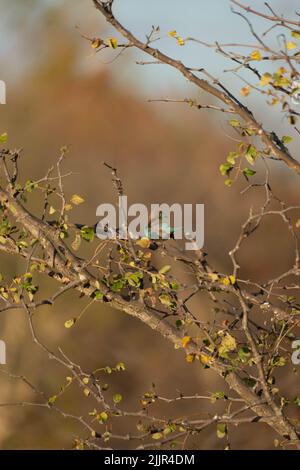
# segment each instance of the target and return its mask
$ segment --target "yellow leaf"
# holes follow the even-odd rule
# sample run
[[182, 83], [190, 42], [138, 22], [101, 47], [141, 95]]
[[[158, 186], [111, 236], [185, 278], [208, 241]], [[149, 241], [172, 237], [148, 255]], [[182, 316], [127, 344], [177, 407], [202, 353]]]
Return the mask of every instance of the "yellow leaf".
[[77, 439], [75, 439], [74, 443], [75, 447], [73, 447], [77, 450], [84, 450], [85, 448], [84, 443], [80, 441]]
[[136, 242], [136, 246], [137, 245], [143, 248], [149, 248], [151, 244], [151, 242], [149, 238], [145, 237], [142, 238]]
[[215, 273], [209, 273], [209, 278], [210, 276], [211, 280], [215, 282], [216, 281], [219, 279], [218, 275]]
[[230, 279], [227, 277], [226, 277], [222, 279], [222, 283], [226, 286], [230, 285], [231, 283]]
[[277, 447], [275, 448], [279, 447], [280, 443], [281, 442], [277, 439], [274, 439], [274, 447]]
[[186, 360], [189, 364], [190, 363], [194, 362], [195, 358], [195, 354], [189, 354], [186, 356]]
[[64, 326], [66, 326], [64, 327], [68, 329], [72, 327], [73, 327], [76, 322], [76, 318], [72, 318], [74, 319], [71, 319], [65, 322]]
[[107, 41], [108, 46], [114, 49], [117, 49], [118, 45], [118, 42], [116, 38], [114, 37], [110, 38]]
[[55, 213], [56, 211], [56, 209], [51, 206], [50, 206], [49, 210], [49, 214], [51, 215]]
[[231, 275], [230, 274], [229, 279], [231, 284], [234, 285], [236, 283], [236, 279], [235, 276]]
[[84, 395], [87, 397], [90, 395], [90, 390], [86, 388], [83, 390]]
[[84, 377], [82, 380], [82, 381], [86, 386], [89, 382], [89, 378], [88, 377]]
[[157, 433], [152, 434], [152, 439], [157, 440], [161, 439], [163, 436], [163, 434], [159, 432], [155, 432]]
[[211, 358], [207, 355], [205, 354], [200, 354], [199, 358], [200, 362], [204, 365], [207, 365], [209, 363], [210, 359]]
[[279, 75], [283, 75], [288, 72], [287, 71], [284, 67], [281, 67], [275, 72]]
[[297, 47], [296, 43], [292, 41], [288, 41], [287, 43], [286, 41], [286, 46], [287, 50], [292, 50], [296, 48]]
[[277, 75], [275, 75], [274, 80], [274, 84], [277, 86], [282, 86], [282, 87], [290, 85], [290, 81], [289, 78]]
[[84, 201], [84, 199], [80, 196], [76, 194], [74, 194], [71, 198], [71, 202], [75, 205], [79, 205], [83, 203]]
[[177, 35], [177, 34], [176, 30], [171, 30], [173, 31], [169, 31], [168, 34], [170, 37], [176, 37]]
[[55, 396], [51, 396], [48, 400], [48, 404], [50, 405], [53, 405], [55, 402], [57, 398], [57, 395], [53, 395]]
[[17, 212], [16, 209], [13, 204], [9, 203], [8, 202], [7, 206], [13, 215], [16, 215]]
[[270, 73], [266, 73], [261, 77], [260, 84], [261, 86], [265, 86], [269, 84], [272, 80], [272, 75]]
[[254, 50], [250, 55], [251, 59], [254, 60], [258, 61], [262, 60], [262, 58], [261, 54], [259, 50]]
[[20, 295], [16, 293], [14, 294], [13, 295], [13, 296], [15, 303], [18, 303], [16, 304], [20, 303], [20, 299], [21, 301], [20, 296]]
[[91, 43], [91, 47], [95, 49], [97, 49], [103, 44], [103, 40], [99, 38], [94, 38]]
[[250, 94], [251, 88], [248, 84], [247, 86], [243, 87], [240, 91], [241, 95], [246, 97]]
[[191, 340], [191, 337], [189, 336], [184, 336], [181, 341], [183, 347], [185, 348]]
[[108, 414], [104, 411], [102, 412], [96, 416], [96, 419], [101, 423], [105, 423], [107, 422], [109, 418]]
[[168, 307], [171, 307], [172, 303], [171, 299], [168, 294], [160, 294], [159, 297], [160, 302], [164, 305]]
[[177, 41], [178, 45], [183, 46], [185, 45], [185, 40], [181, 37], [177, 37]]
[[219, 355], [222, 357], [226, 357], [227, 353], [235, 350], [237, 346], [236, 341], [234, 337], [227, 333], [226, 333], [224, 337], [223, 337], [220, 345], [218, 349]]
[[166, 265], [164, 266], [159, 270], [159, 274], [164, 274], [168, 273], [171, 269], [171, 266], [170, 265]]
[[72, 205], [70, 204], [66, 204], [65, 207], [65, 211], [69, 211], [72, 210]]
[[71, 244], [73, 250], [75, 251], [79, 250], [81, 243], [81, 238], [80, 234], [76, 234], [75, 237], [75, 238]]

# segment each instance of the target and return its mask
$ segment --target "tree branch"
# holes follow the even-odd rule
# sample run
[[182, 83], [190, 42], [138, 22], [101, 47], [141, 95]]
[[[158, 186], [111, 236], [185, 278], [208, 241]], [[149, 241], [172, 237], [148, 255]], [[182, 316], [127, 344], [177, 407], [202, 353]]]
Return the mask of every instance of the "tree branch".
[[260, 137], [262, 141], [266, 146], [268, 151], [270, 151], [286, 164], [290, 169], [300, 175], [300, 164], [297, 160], [293, 158], [278, 137], [272, 132], [267, 132], [255, 119], [251, 111], [247, 108], [239, 101], [217, 80], [213, 83], [221, 88], [221, 91], [207, 81], [198, 77], [186, 66], [180, 61], [176, 60], [156, 49], [155, 49], [148, 44], [141, 41], [135, 36], [116, 19], [112, 11], [111, 6], [98, 0], [92, 0], [97, 10], [101, 12], [109, 23], [114, 27], [132, 44], [137, 48], [156, 59], [176, 69], [189, 81], [202, 90], [207, 92], [235, 110], [236, 114], [244, 120], [247, 125], [252, 127]]

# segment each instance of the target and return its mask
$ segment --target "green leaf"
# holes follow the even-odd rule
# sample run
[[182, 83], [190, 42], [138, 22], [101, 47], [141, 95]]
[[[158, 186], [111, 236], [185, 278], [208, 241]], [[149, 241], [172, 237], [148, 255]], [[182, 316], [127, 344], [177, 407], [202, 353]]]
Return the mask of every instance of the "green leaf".
[[239, 127], [241, 126], [240, 122], [236, 119], [233, 119], [229, 121], [229, 124], [233, 127]]
[[235, 161], [239, 156], [239, 154], [235, 152], [230, 152], [227, 157], [226, 161], [232, 165], [236, 164], [235, 163]]
[[104, 295], [101, 291], [97, 290], [95, 290], [91, 295], [91, 297], [95, 299], [96, 300], [103, 300], [104, 296]]
[[143, 277], [143, 273], [139, 272], [134, 272], [136, 273], [126, 273], [125, 277], [129, 285], [133, 287], [140, 287]]
[[219, 439], [223, 439], [227, 434], [227, 425], [224, 423], [218, 423], [217, 426], [217, 436]]
[[250, 177], [254, 175], [255, 173], [256, 175], [256, 171], [252, 170], [248, 168], [244, 168], [243, 171], [243, 175], [244, 173], [245, 177]]
[[254, 146], [250, 145], [249, 145], [246, 152], [245, 156], [248, 162], [252, 165], [254, 164], [256, 156], [257, 156], [257, 150]]
[[57, 395], [55, 395], [51, 396], [48, 400], [48, 404], [52, 405], [53, 404], [54, 404], [57, 399]]
[[286, 364], [286, 360], [285, 357], [281, 356], [276, 356], [271, 359], [271, 365], [275, 367], [281, 367], [285, 365]]
[[107, 413], [104, 411], [102, 412], [96, 416], [97, 420], [101, 423], [104, 424], [108, 421], [109, 417]]
[[176, 289], [177, 291], [179, 287], [178, 283], [173, 281], [173, 282], [170, 283], [170, 287], [171, 289], [176, 291]]
[[248, 377], [246, 377], [242, 379], [245, 384], [249, 387], [252, 388], [256, 385], [257, 381], [255, 379]]
[[166, 265], [164, 266], [159, 270], [159, 274], [164, 274], [168, 273], [171, 269], [171, 266], [170, 265]]
[[95, 232], [94, 234], [94, 229], [95, 228], [86, 226], [81, 228], [81, 233], [82, 239], [88, 242], [92, 242], [94, 240]]
[[219, 168], [220, 172], [222, 176], [227, 176], [233, 168], [233, 164], [232, 166], [230, 163], [224, 163], [226, 164], [221, 164]]
[[118, 276], [111, 282], [110, 287], [113, 292], [118, 292], [125, 287], [126, 283], [126, 279], [121, 276]]
[[27, 180], [25, 184], [25, 185], [24, 189], [28, 192], [31, 193], [35, 188], [36, 190], [38, 186], [39, 185], [31, 180]]
[[287, 137], [286, 135], [282, 137], [282, 141], [285, 145], [286, 144], [290, 143], [293, 139], [292, 137], [288, 136]]
[[6, 143], [8, 139], [8, 134], [6, 133], [4, 133], [0, 135], [0, 142], [2, 143]]
[[166, 436], [175, 431], [176, 430], [176, 426], [175, 424], [171, 424], [169, 425], [163, 430], [163, 434]]
[[293, 402], [295, 403], [293, 404], [296, 404], [299, 408], [300, 406], [300, 395], [299, 395], [297, 396], [296, 396]]
[[115, 404], [117, 404], [121, 402], [122, 400], [122, 395], [120, 394], [116, 394], [113, 396], [113, 400]]
[[248, 362], [249, 359], [251, 355], [251, 350], [246, 346], [242, 346], [244, 347], [239, 348], [238, 352], [238, 356], [242, 363]]
[[151, 437], [153, 438], [151, 439], [157, 440], [161, 439], [163, 436], [163, 434], [159, 432], [155, 432], [157, 433], [153, 433]]
[[68, 238], [68, 232], [64, 229], [62, 229], [59, 234], [59, 237], [62, 239]]
[[211, 403], [215, 403], [218, 400], [225, 399], [227, 398], [224, 392], [216, 392], [211, 395]]

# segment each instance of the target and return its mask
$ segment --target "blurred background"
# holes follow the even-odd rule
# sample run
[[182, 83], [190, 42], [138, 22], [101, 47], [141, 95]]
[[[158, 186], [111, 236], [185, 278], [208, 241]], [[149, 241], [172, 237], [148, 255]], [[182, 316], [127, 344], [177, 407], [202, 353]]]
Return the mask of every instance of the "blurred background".
[[[0, 35], [1, 79], [7, 83], [7, 104], [0, 107], [1, 131], [8, 133], [10, 147], [23, 149], [20, 177], [22, 181], [41, 178], [57, 160], [60, 148], [65, 144], [70, 148], [63, 169], [73, 175], [64, 180], [67, 195], [80, 194], [86, 202], [71, 215], [75, 222], [94, 224], [96, 207], [101, 203], [115, 201], [110, 175], [101, 163], [105, 161], [118, 168], [130, 202], [205, 203], [205, 249], [216, 269], [230, 273], [231, 267], [228, 252], [234, 245], [250, 206], [257, 207], [263, 199], [259, 190], [240, 194], [247, 182], [240, 181], [229, 189], [217, 170], [229, 151], [236, 149], [231, 131], [220, 114], [186, 108], [184, 104], [149, 103], [149, 99], [171, 98], [176, 99], [193, 98], [202, 103], [213, 103], [211, 99], [191, 86], [175, 72], [162, 65], [137, 65], [135, 61], [148, 59], [130, 49], [117, 59], [114, 51], [95, 52], [81, 34], [93, 37], [120, 37], [108, 27], [89, 0], [1, 0]], [[211, 371], [199, 370], [199, 365], [185, 363], [182, 354], [145, 326], [121, 313], [99, 305], [91, 307], [80, 323], [70, 330], [64, 329], [64, 322], [77, 315], [86, 304], [85, 300], [69, 294], [57, 302], [53, 308], [41, 307], [36, 320], [40, 337], [52, 348], [60, 346], [70, 358], [88, 370], [124, 361], [127, 371], [107, 379], [112, 391], [124, 395], [124, 407], [138, 409], [140, 396], [155, 383], [160, 394], [171, 397], [180, 392], [205, 394], [225, 388]], [[180, 48], [166, 34], [175, 29], [182, 37], [191, 36], [206, 41], [254, 43], [246, 23], [231, 12], [229, 0], [164, 0], [115, 0], [115, 13], [124, 24], [142, 39], [150, 30], [152, 25], [160, 25], [163, 38], [158, 44], [163, 50], [193, 66], [204, 66], [237, 93], [243, 85], [237, 77], [223, 71], [232, 65], [212, 50], [193, 43]], [[69, 448], [74, 437], [82, 434], [79, 426], [48, 411], [34, 408], [0, 407], [0, 449]], [[68, 373], [53, 363], [32, 344], [24, 313], [20, 310], [0, 314], [0, 338], [7, 342], [8, 364], [0, 369], [29, 378], [50, 396], [58, 392]], [[293, 260], [292, 242], [283, 224], [270, 218], [241, 252], [241, 275], [259, 282], [279, 274], [289, 268]], [[232, 433], [232, 448], [271, 448], [275, 436], [269, 428], [256, 424], [240, 428]], [[295, 176], [279, 164], [272, 165], [271, 183], [276, 195], [295, 205], [300, 200]], [[268, 129], [273, 128], [281, 135], [288, 133], [279, 111], [272, 113], [259, 96], [252, 93], [248, 98], [242, 98]], [[0, 402], [24, 400], [35, 401], [32, 392], [19, 381], [0, 374]], [[209, 428], [198, 438], [190, 438], [189, 447], [222, 449], [225, 444], [216, 437], [216, 429]], [[78, 414], [92, 411], [77, 392], [70, 390], [62, 397], [59, 404]], [[186, 403], [157, 409], [164, 415], [200, 413], [204, 405]], [[1, 272], [12, 278], [25, 268], [21, 261], [1, 255]], [[298, 1], [276, 0], [271, 3], [277, 12], [293, 17]], [[258, 33], [269, 27], [264, 21], [252, 18]], [[297, 389], [297, 378], [286, 381], [287, 394]], [[248, 4], [263, 10], [264, 0], [248, 0]], [[37, 215], [41, 213], [41, 200], [34, 202]], [[260, 426], [264, 439], [257, 439], [256, 426]], [[43, 295], [54, 286], [45, 282]], [[198, 315], [207, 307], [199, 301]], [[208, 405], [207, 412], [215, 413], [215, 405]], [[270, 40], [275, 48], [277, 39], [275, 34]], [[128, 423], [124, 423], [119, 430], [126, 432]], [[119, 447], [130, 448], [131, 443], [124, 443]]]

